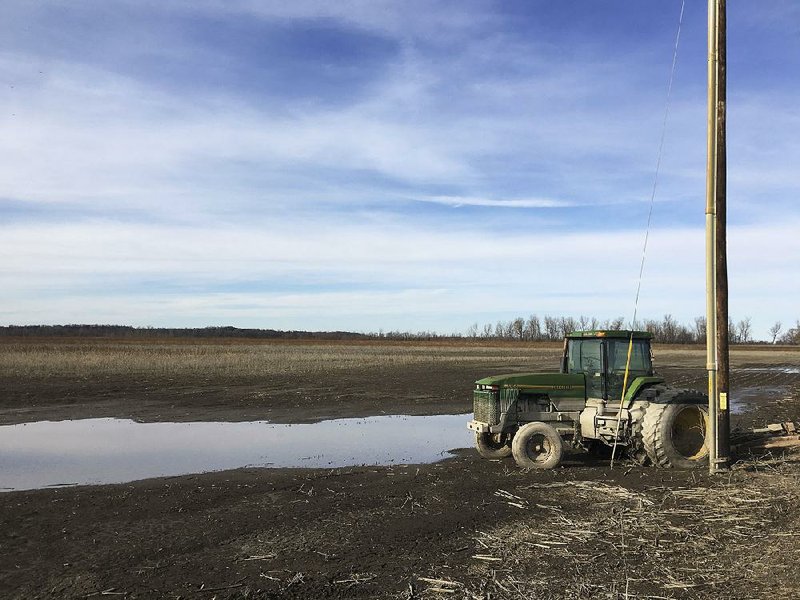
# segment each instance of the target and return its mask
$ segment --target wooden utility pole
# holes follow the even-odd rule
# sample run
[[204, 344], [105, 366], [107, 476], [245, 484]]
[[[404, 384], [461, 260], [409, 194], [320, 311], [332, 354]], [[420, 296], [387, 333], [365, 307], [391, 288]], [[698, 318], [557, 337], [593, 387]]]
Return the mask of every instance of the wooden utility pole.
[[727, 262], [726, 209], [726, 183], [727, 179], [726, 160], [726, 0], [718, 0], [717, 15], [717, 100], [716, 127], [716, 280], [717, 386], [718, 406], [716, 430], [717, 434], [717, 449], [716, 453], [717, 471], [726, 468], [730, 457], [730, 420], [729, 391], [730, 393], [728, 286]]
[[728, 309], [726, 245], [726, 25], [726, 0], [708, 0], [708, 114], [706, 206], [707, 369], [708, 373], [709, 413], [708, 437], [709, 441], [709, 469], [712, 474], [726, 469], [729, 458], [729, 412]]

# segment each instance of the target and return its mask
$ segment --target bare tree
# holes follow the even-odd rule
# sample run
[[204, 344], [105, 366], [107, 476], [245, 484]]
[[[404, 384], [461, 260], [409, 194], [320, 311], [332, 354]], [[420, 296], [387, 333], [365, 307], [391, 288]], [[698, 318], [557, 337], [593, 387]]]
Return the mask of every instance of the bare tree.
[[555, 317], [547, 316], [547, 314], [544, 318], [544, 326], [546, 334], [546, 338], [549, 340], [557, 340], [559, 337], [559, 319]]
[[779, 339], [780, 343], [787, 344], [800, 344], [800, 318], [796, 322], [795, 326], [787, 330]]
[[625, 321], [623, 317], [617, 317], [607, 322], [606, 328], [610, 330], [618, 331], [622, 329]]
[[577, 325], [576, 320], [572, 317], [561, 317], [558, 321], [558, 334], [555, 339], [560, 339], [566, 337], [567, 334], [577, 330]]
[[505, 331], [506, 333], [505, 327], [502, 321], [498, 321], [495, 327], [495, 334], [494, 334], [496, 338], [504, 338], [505, 336]]
[[523, 335], [525, 327], [525, 322], [523, 318], [519, 317], [509, 323], [510, 333], [511, 338], [520, 340], [523, 339]]
[[781, 321], [777, 321], [769, 330], [769, 333], [772, 337], [771, 344], [775, 344], [778, 337], [782, 329], [782, 325]]
[[751, 340], [751, 329], [752, 331], [751, 318], [746, 316], [744, 319], [740, 320], [736, 327], [738, 333], [739, 343], [748, 343], [753, 340]]
[[655, 339], [659, 341], [663, 341], [661, 323], [657, 321], [651, 319], [647, 319], [642, 322], [642, 328], [653, 335]]
[[541, 324], [538, 317], [535, 315], [531, 315], [528, 319], [525, 326], [525, 338], [529, 340], [538, 340], [542, 338]]
[[729, 340], [732, 345], [738, 343], [741, 341], [736, 325], [733, 320], [730, 316], [728, 322]]
[[791, 344], [800, 344], [800, 319], [797, 319], [794, 327], [788, 330], [781, 339], [782, 343]]
[[706, 337], [707, 333], [707, 321], [705, 316], [699, 316], [694, 318], [694, 338], [695, 342], [700, 343], [704, 341]]
[[661, 339], [666, 343], [674, 343], [678, 342], [678, 324], [671, 314], [666, 314], [663, 318], [661, 326]]

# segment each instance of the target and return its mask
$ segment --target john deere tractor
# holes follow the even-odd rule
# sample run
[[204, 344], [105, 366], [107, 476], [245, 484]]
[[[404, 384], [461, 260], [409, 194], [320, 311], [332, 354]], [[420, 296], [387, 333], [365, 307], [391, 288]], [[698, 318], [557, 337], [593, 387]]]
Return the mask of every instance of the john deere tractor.
[[[650, 334], [645, 331], [577, 331], [566, 335], [560, 373], [532, 373], [492, 376], [477, 381], [474, 393], [474, 418], [467, 427], [475, 432], [477, 450], [484, 458], [497, 459], [513, 456], [519, 467], [551, 469], [560, 464], [566, 444], [593, 452], [600, 452], [613, 446], [638, 463], [665, 467], [688, 468], [707, 464], [708, 454], [705, 437], [708, 415], [706, 395], [698, 391], [672, 388], [653, 369]], [[626, 364], [629, 372], [624, 394]]]

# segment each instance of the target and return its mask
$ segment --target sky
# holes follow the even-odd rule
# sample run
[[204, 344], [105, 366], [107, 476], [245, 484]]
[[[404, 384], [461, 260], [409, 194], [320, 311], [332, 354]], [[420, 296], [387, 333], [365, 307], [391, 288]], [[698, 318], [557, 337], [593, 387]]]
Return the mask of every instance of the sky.
[[[463, 332], [471, 325], [535, 314], [632, 318], [681, 4], [678, 0], [486, 0], [292, 0], [161, 0], [51, 1], [3, 0], [0, 14], [0, 324], [114, 323], [141, 326], [201, 327], [213, 325], [312, 330]], [[800, 4], [787, 0], [728, 2], [728, 190], [730, 310], [733, 319], [752, 318], [754, 337], [763, 339], [775, 321], [791, 326], [800, 316], [800, 111]], [[686, 323], [705, 312], [704, 248], [706, 85], [706, 2], [686, 0], [638, 311], [639, 317], [659, 318], [667, 313]]]

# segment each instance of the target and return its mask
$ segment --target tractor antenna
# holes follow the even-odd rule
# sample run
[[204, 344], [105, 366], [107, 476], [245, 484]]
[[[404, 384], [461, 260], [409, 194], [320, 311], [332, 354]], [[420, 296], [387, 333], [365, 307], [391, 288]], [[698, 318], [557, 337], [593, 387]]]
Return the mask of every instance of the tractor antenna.
[[636, 327], [640, 294], [651, 226], [654, 204], [663, 154], [668, 119], [670, 112], [673, 85], [676, 71], [679, 45], [685, 7], [685, 0], [682, 0], [674, 46], [670, 72], [667, 89], [665, 107], [658, 149], [656, 165], [652, 188], [639, 273], [634, 305], [633, 316], [631, 323], [631, 333], [629, 341], [624, 378], [618, 413], [617, 425], [612, 450], [610, 468], [613, 469], [618, 442], [621, 419], [621, 413], [623, 408], [629, 375], [630, 365], [633, 343], [633, 331]]

